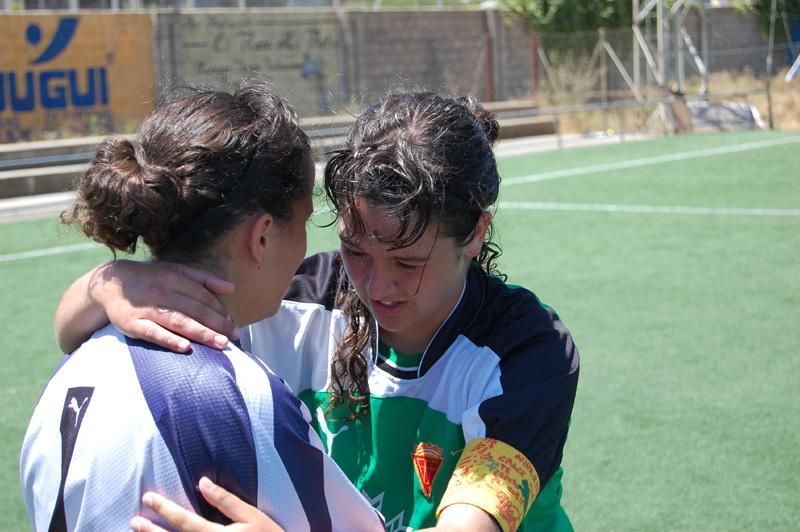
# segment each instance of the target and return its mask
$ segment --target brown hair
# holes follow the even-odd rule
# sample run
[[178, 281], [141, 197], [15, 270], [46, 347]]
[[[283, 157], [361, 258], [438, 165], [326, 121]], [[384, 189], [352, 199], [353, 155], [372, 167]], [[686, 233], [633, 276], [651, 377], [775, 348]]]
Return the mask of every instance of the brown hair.
[[[399, 234], [389, 245], [397, 249], [408, 246], [419, 240], [432, 220], [438, 222], [442, 232], [464, 246], [473, 237], [479, 217], [497, 200], [500, 180], [492, 148], [500, 128], [493, 115], [478, 104], [474, 98], [450, 98], [427, 92], [408, 92], [387, 95], [359, 117], [344, 148], [334, 152], [325, 169], [325, 188], [332, 212], [347, 223], [348, 237], [360, 237], [366, 229], [354, 204], [358, 198], [400, 222]], [[343, 274], [346, 284], [339, 294], [339, 306], [350, 319], [347, 331], [337, 347], [332, 364], [332, 408], [347, 400], [351, 419], [365, 415], [369, 403], [368, 364], [363, 352], [375, 337], [375, 322]], [[487, 273], [498, 275], [495, 262], [502, 250], [491, 241], [492, 229], [490, 225], [477, 262]]]
[[214, 243], [247, 215], [265, 211], [284, 221], [290, 220], [294, 201], [311, 192], [305, 173], [306, 158], [311, 156], [308, 138], [298, 125], [295, 112], [291, 105], [263, 82], [240, 87], [235, 93], [196, 89], [155, 110], [141, 125], [135, 143], [121, 137], [109, 138], [100, 144], [89, 169], [79, 180], [77, 202], [60, 217], [64, 223], [79, 224], [86, 235], [114, 250], [134, 252], [140, 237], [155, 258], [169, 260], [203, 260]]

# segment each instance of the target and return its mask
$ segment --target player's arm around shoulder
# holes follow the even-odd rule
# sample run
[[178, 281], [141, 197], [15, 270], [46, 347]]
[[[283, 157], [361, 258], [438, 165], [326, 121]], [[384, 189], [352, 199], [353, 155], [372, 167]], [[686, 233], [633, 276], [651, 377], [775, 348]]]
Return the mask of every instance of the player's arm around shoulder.
[[98, 266], [78, 279], [67, 289], [58, 306], [55, 317], [55, 336], [63, 352], [72, 352], [97, 329], [110, 321], [129, 337], [144, 339], [172, 350], [186, 353], [192, 340], [222, 350], [230, 337], [236, 338], [238, 333], [217, 296], [233, 292], [233, 285], [206, 272], [183, 265], [164, 262], [142, 262], [123, 260], [116, 260]]

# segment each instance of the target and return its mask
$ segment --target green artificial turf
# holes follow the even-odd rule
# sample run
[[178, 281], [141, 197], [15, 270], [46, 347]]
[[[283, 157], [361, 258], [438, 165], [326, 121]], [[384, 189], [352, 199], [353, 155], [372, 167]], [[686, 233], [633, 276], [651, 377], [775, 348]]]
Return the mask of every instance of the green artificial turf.
[[[583, 174], [586, 167], [776, 140], [787, 134], [755, 132], [739, 134], [685, 136], [503, 158], [499, 165], [507, 184], [501, 188], [500, 200], [518, 205], [498, 210], [496, 218], [497, 237], [505, 252], [499, 263], [511, 282], [529, 287], [558, 312], [572, 332], [582, 355], [579, 389], [564, 459], [564, 504], [578, 530], [794, 530], [800, 522], [800, 506], [796, 501], [800, 471], [800, 325], [800, 216], [751, 216], [714, 211], [709, 214], [643, 212], [583, 211], [562, 204], [800, 210], [800, 173], [797, 169], [799, 142]], [[0, 482], [9, 487], [0, 494], [4, 523], [0, 529], [29, 529], [18, 486], [18, 452], [27, 422], [41, 389], [59, 358], [52, 332], [53, 311], [62, 292], [74, 278], [111, 255], [98, 247], [51, 256], [0, 262], [0, 284], [5, 302], [0, 313], [0, 334], [4, 340], [0, 389], [7, 405], [0, 414]], [[56, 222], [45, 220], [0, 226], [0, 258], [8, 254], [85, 242], [79, 235], [60, 233]], [[322, 214], [309, 223], [309, 253], [336, 246], [335, 228], [318, 228], [331, 216]], [[533, 183], [513, 184], [515, 177], [570, 170], [573, 175]], [[519, 202], [546, 203], [531, 209], [520, 208]]]

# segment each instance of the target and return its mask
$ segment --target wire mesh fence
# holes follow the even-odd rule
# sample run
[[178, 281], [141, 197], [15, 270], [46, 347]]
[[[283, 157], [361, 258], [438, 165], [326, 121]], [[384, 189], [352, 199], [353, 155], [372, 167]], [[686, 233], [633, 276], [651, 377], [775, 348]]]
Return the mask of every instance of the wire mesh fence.
[[[172, 9], [149, 10], [152, 35], [152, 72], [155, 102], [183, 85], [208, 85], [230, 90], [244, 78], [266, 77], [296, 105], [302, 116], [355, 114], [388, 90], [424, 88], [454, 94], [471, 94], [484, 101], [516, 101], [502, 109], [509, 114], [520, 110], [557, 117], [560, 131], [627, 131], [659, 126], [668, 131], [682, 128], [680, 115], [693, 112], [694, 107], [733, 99], [735, 106], [751, 106], [768, 118], [775, 99], [767, 95], [766, 60], [770, 47], [756, 16], [743, 16], [729, 8], [689, 11], [659, 39], [657, 21], [646, 18], [637, 28], [609, 28], [590, 32], [534, 34], [496, 9], [453, 9], [435, 8], [399, 9], [327, 9], [281, 10], [248, 8], [254, 0], [184, 0]], [[790, 38], [774, 46], [775, 73], [789, 67], [800, 50], [800, 15], [783, 12], [778, 22]], [[103, 8], [113, 2], [119, 18], [136, 14], [123, 12], [141, 0], [24, 0], [32, 15], [38, 7], [61, 8], [66, 4]], [[24, 64], [16, 72], [0, 63], [0, 75], [7, 75], [4, 91], [33, 95], [35, 82], [26, 87], [25, 79], [38, 77], [42, 68]], [[108, 48], [100, 62], [107, 65], [111, 81], [127, 74], [111, 72], [113, 59], [131, 51], [125, 42], [107, 38], [99, 44], [81, 43], [81, 51]], [[114, 120], [100, 122], [92, 109], [81, 109], [88, 134], [103, 134], [105, 125], [118, 127]], [[10, 50], [5, 58], [36, 51], [25, 39], [24, 27], [17, 39], [20, 52]], [[54, 18], [96, 16], [97, 10], [64, 14], [52, 13], [35, 16]], [[200, 9], [200, 2], [229, 1], [224, 9]], [[788, 115], [800, 105], [788, 95], [782, 113]], [[113, 117], [113, 89], [103, 116]], [[35, 140], [39, 134], [33, 131], [13, 138]], [[0, 15], [14, 20], [13, 27], [21, 27], [15, 15]], [[752, 124], [760, 125], [759, 117], [752, 113]]]

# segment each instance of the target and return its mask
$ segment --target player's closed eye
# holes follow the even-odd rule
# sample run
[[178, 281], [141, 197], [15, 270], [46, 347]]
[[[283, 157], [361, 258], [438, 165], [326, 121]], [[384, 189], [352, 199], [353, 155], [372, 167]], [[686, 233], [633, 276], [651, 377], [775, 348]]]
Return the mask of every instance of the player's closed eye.
[[402, 268], [411, 271], [417, 271], [421, 269], [424, 265], [426, 263], [418, 264], [412, 264], [398, 261], [397, 264]]
[[349, 247], [342, 244], [341, 248], [341, 252], [346, 255], [355, 258], [362, 258], [366, 256], [366, 254], [362, 252]]

